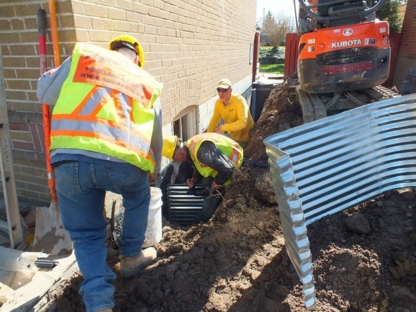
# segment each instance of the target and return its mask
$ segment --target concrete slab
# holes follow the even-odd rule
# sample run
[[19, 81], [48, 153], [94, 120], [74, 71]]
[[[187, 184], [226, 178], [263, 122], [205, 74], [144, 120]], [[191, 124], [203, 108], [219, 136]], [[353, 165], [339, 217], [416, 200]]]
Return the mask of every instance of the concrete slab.
[[271, 73], [260, 72], [259, 74], [256, 82], [260, 84], [272, 84], [274, 85], [279, 84], [284, 82], [283, 75], [279, 75]]
[[38, 268], [34, 263], [37, 258], [45, 258], [49, 255], [38, 252], [26, 252], [3, 247], [0, 247], [0, 296], [2, 305], [0, 307], [0, 311], [27, 311], [31, 310], [47, 291], [56, 283], [61, 280], [65, 273], [72, 267], [76, 266], [75, 257], [73, 253], [67, 256], [53, 259], [56, 263], [55, 267], [47, 268]]

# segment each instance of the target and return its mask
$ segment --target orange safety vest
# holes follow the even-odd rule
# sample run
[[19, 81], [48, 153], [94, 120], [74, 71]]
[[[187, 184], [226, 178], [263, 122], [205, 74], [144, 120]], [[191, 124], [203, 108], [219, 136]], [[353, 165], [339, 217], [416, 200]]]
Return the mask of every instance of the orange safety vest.
[[51, 150], [60, 148], [79, 149], [100, 153], [118, 158], [149, 172], [153, 172], [155, 163], [150, 147], [153, 129], [154, 117], [153, 105], [160, 95], [162, 87], [152, 76], [131, 62], [121, 53], [104, 49], [93, 45], [77, 43], [73, 51], [69, 75], [64, 82], [58, 99], [52, 113], [51, 132]]

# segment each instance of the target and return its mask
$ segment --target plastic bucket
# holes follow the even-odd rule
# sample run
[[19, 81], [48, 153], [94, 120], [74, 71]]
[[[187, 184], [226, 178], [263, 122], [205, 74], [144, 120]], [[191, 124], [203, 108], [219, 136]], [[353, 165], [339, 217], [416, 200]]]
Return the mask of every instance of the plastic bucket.
[[161, 210], [163, 202], [162, 201], [162, 192], [160, 188], [156, 187], [150, 187], [151, 195], [149, 207], [148, 224], [147, 229], [145, 235], [145, 239], [143, 244], [143, 248], [149, 247], [159, 243], [162, 237], [162, 212]]

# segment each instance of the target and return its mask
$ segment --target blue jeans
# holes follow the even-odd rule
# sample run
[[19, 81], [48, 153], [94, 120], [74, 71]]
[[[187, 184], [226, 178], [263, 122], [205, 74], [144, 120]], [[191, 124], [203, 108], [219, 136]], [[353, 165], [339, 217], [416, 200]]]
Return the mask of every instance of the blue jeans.
[[118, 241], [120, 249], [120, 256], [134, 256], [140, 254], [147, 226], [150, 198], [150, 191], [149, 180], [146, 172], [130, 164], [101, 161], [96, 163], [92, 162], [79, 161], [58, 163], [54, 169], [59, 206], [64, 227], [69, 233], [74, 245], [75, 256], [84, 279], [80, 289], [80, 294], [83, 298], [87, 311], [97, 311], [114, 306], [114, 288], [112, 284], [116, 276], [107, 263], [106, 232], [107, 224], [104, 212], [104, 201], [107, 190], [122, 195], [124, 209], [125, 207], [122, 233]]

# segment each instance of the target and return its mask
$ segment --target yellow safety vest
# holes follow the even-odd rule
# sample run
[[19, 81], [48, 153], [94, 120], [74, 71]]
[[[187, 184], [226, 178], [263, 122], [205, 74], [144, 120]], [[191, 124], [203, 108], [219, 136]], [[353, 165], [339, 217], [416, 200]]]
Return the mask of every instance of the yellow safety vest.
[[[197, 153], [201, 144], [205, 141], [209, 141], [213, 142], [222, 153], [229, 158], [233, 165], [237, 168], [241, 167], [243, 163], [243, 150], [239, 144], [233, 140], [223, 135], [218, 135], [214, 133], [203, 133], [193, 137], [186, 142], [186, 144], [190, 152], [191, 158], [195, 166], [198, 171], [202, 176], [206, 177], [210, 176], [215, 177], [218, 173], [216, 170], [201, 163], [197, 159]], [[224, 183], [224, 185], [228, 185], [231, 181], [231, 178]]]
[[52, 113], [51, 132], [51, 150], [61, 148], [69, 148], [85, 150], [103, 154], [118, 158], [149, 172], [153, 172], [155, 164], [153, 153], [150, 148], [154, 119], [154, 111], [153, 106], [156, 100], [160, 95], [162, 87], [152, 76], [134, 64], [119, 52], [112, 51], [88, 44], [77, 43], [73, 51], [69, 75], [64, 82], [58, 99]]

